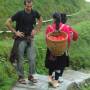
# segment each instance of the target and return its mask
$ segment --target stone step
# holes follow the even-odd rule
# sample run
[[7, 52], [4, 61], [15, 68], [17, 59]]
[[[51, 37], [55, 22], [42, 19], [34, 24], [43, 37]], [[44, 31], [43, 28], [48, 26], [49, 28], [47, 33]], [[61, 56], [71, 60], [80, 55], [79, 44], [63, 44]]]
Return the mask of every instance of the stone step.
[[[34, 75], [38, 80], [39, 81], [35, 84], [34, 84], [30, 82], [26, 79], [27, 84], [26, 85], [22, 84], [20, 84], [17, 82], [15, 86], [14, 86], [12, 90], [80, 90], [80, 88], [82, 85], [86, 85], [90, 84], [90, 74], [87, 74], [82, 72], [71, 70], [66, 70], [64, 73], [63, 77], [63, 81], [64, 82], [60, 83], [60, 86], [56, 88], [51, 87], [48, 83], [48, 79], [47, 76], [43, 75], [36, 74]], [[60, 78], [59, 78], [60, 80], [62, 79]]]

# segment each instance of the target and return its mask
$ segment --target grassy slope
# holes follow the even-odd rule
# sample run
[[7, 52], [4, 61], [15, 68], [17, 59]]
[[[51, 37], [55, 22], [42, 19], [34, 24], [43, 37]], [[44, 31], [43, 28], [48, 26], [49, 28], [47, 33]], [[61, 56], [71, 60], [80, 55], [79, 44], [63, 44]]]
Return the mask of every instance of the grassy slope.
[[71, 55], [71, 59], [72, 63], [71, 66], [75, 69], [77, 69], [84, 68], [84, 69], [88, 67], [89, 69], [90, 67], [90, 62], [89, 64], [90, 56], [90, 45], [89, 47], [90, 43], [90, 34], [89, 36], [90, 30], [90, 26], [89, 28], [90, 24], [90, 21], [85, 21], [87, 22], [82, 22], [73, 26], [79, 33], [79, 38], [77, 43], [75, 42], [72, 43], [72, 46], [70, 51]]
[[[33, 8], [37, 9], [42, 15], [44, 19], [50, 18], [51, 14], [56, 11], [66, 12], [67, 13], [78, 12], [76, 11], [80, 10], [82, 5], [84, 6], [84, 0], [48, 0], [50, 1], [46, 0], [34, 0], [34, 3]], [[1, 0], [0, 1], [0, 30], [6, 30], [6, 29], [4, 25], [5, 22], [7, 18], [16, 12], [18, 11], [16, 10], [21, 10], [23, 7], [23, 0], [3, 0], [5, 1]]]
[[5, 42], [1, 41], [0, 42], [0, 90], [10, 90], [14, 83], [15, 81], [16, 83], [17, 74], [16, 76], [16, 71], [15, 70], [10, 63], [9, 61], [8, 63], [9, 52], [10, 54], [10, 49], [12, 45], [12, 40], [8, 40], [8, 43], [7, 40], [3, 41]]
[[76, 14], [76, 15], [69, 18], [68, 22], [70, 25], [74, 25], [71, 27], [74, 27], [79, 33], [79, 39], [77, 43], [73, 42], [72, 45], [70, 52], [72, 55], [71, 56], [71, 60], [72, 64], [71, 64], [74, 69], [80, 69], [80, 67], [84, 68], [88, 68], [86, 67], [90, 68], [89, 59], [90, 61], [90, 45], [89, 47], [90, 43], [90, 34], [89, 36], [90, 30], [90, 16], [89, 18], [90, 14], [90, 8], [89, 10], [90, 6], [88, 3], [87, 6], [87, 7], [80, 12]]

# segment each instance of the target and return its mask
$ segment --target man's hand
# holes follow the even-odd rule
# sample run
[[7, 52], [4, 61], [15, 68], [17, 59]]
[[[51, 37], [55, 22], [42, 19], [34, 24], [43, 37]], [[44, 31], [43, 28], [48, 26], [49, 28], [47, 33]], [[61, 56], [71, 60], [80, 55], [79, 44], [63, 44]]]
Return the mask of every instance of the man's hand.
[[36, 30], [33, 29], [31, 33], [31, 35], [33, 38], [36, 33]]
[[37, 20], [37, 24], [35, 28], [35, 29], [32, 30], [31, 35], [33, 37], [35, 37], [33, 36], [40, 32], [40, 30], [42, 23], [42, 17], [41, 17]]
[[12, 23], [12, 19], [10, 18], [5, 22], [7, 23], [5, 23], [9, 30], [10, 30], [18, 37], [24, 37], [24, 33], [19, 31], [17, 31], [13, 28]]
[[14, 33], [16, 34], [15, 35], [19, 37], [24, 37], [24, 33], [19, 31], [18, 31]]

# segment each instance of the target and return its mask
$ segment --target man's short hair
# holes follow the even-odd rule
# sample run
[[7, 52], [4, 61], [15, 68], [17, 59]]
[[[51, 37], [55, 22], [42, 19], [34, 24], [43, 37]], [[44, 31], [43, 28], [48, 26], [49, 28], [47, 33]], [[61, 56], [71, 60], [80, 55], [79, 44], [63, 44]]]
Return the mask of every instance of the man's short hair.
[[24, 5], [26, 5], [26, 3], [31, 3], [33, 1], [31, 0], [24, 0]]

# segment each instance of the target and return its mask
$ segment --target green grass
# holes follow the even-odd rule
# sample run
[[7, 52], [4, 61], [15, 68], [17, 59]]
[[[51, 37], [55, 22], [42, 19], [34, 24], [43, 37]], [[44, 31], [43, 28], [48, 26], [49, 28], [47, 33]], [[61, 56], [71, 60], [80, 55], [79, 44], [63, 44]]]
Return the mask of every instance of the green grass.
[[[50, 1], [46, 0], [41, 0], [43, 1], [39, 0], [33, 0], [33, 8], [38, 10], [41, 14], [44, 19], [45, 20], [51, 18], [52, 13], [56, 11], [64, 12], [68, 14], [73, 13], [79, 11], [83, 8], [85, 7], [85, 5], [84, 0], [48, 0]], [[24, 5], [23, 7], [23, 0], [3, 0], [5, 1], [1, 0], [0, 1], [0, 30], [6, 30], [5, 23], [5, 22], [7, 19], [8, 18], [12, 15], [19, 10], [23, 9]]]
[[10, 90], [11, 88], [11, 86], [13, 86], [17, 79], [16, 71], [15, 70], [12, 66], [7, 60], [6, 62], [6, 58], [0, 56], [0, 90]]
[[[90, 37], [89, 35], [90, 31], [90, 21], [86, 21], [88, 22], [82, 22], [78, 24], [78, 23], [72, 26], [74, 28], [79, 32], [79, 38], [77, 42], [72, 42], [70, 52], [69, 50], [70, 54], [70, 59], [71, 57], [70, 63], [70, 67], [73, 69], [78, 70], [82, 68], [86, 69], [86, 68], [90, 69], [90, 62], [89, 64], [90, 56], [89, 57], [90, 53], [89, 51], [90, 51], [89, 45], [90, 45], [89, 39]], [[35, 45], [37, 54], [36, 67], [37, 67], [36, 69], [37, 73], [42, 74], [47, 74], [47, 70], [44, 65], [45, 54], [46, 50], [45, 38], [44, 35], [46, 34], [44, 34], [46, 26], [43, 26], [41, 30], [42, 30], [42, 32], [35, 36]], [[2, 70], [5, 66], [9, 65], [8, 66], [10, 65], [7, 60], [8, 60], [8, 55], [9, 57], [10, 52], [13, 42], [13, 40], [11, 39], [4, 39], [6, 40], [1, 40], [0, 43], [0, 53], [1, 51], [0, 56], [1, 57], [0, 60], [1, 63], [0, 67], [1, 65], [0, 70]], [[9, 68], [5, 70], [7, 71], [6, 73], [3, 69], [4, 72], [0, 72], [1, 76], [1, 80], [0, 78], [1, 82], [1, 85], [3, 85], [2, 88], [6, 88], [10, 88], [10, 84], [11, 86], [13, 81], [14, 83], [16, 79], [13, 80], [13, 78], [10, 79], [9, 76], [12, 70], [8, 72], [8, 70], [9, 70], [13, 67], [7, 67]], [[28, 71], [28, 66], [27, 59], [25, 59], [25, 63], [24, 67], [26, 71], [25, 73], [27, 77]], [[2, 63], [4, 63], [4, 67], [2, 64]], [[3, 62], [6, 61], [8, 62]], [[4, 79], [2, 79], [3, 78], [4, 76]], [[90, 89], [85, 89], [88, 90]], [[5, 89], [1, 89], [3, 90]], [[8, 90], [10, 89], [6, 89]]]
[[[90, 22], [88, 21], [86, 22], [82, 22], [78, 24], [78, 23], [72, 26], [74, 28], [79, 32], [79, 38], [77, 42], [72, 42], [70, 52], [70, 59], [71, 57], [70, 63], [71, 65], [69, 66], [73, 69], [78, 70], [82, 68], [87, 69], [87, 68], [90, 69], [90, 62], [89, 64], [90, 56], [89, 58], [90, 52], [90, 46], [89, 48], [90, 42], [89, 43], [90, 34], [89, 36], [90, 30]], [[36, 34], [34, 41], [35, 39], [35, 45], [37, 54], [36, 67], [37, 67], [36, 69], [37, 73], [42, 74], [47, 74], [47, 70], [44, 65], [45, 56], [46, 48], [45, 39], [44, 35], [46, 26], [43, 26], [41, 30], [42, 30], [41, 33], [40, 32], [37, 36]], [[8, 60], [8, 56], [10, 52], [11, 46], [12, 48], [13, 40], [11, 39], [7, 39], [5, 40], [1, 40], [0, 43], [0, 52], [2, 52], [1, 57], [0, 62], [2, 62]], [[9, 86], [10, 84], [13, 85], [11, 83], [13, 79], [12, 78], [10, 83], [8, 78], [8, 82], [7, 82], [3, 82], [7, 80], [6, 79], [4, 80], [2, 80], [2, 77], [1, 79], [2, 83], [0, 83], [5, 85], [4, 89], [5, 87], [9, 87], [7, 88], [11, 87]], [[25, 73], [27, 77], [28, 71], [28, 66], [27, 59], [25, 59], [25, 63], [24, 67], [26, 71]], [[4, 68], [3, 65], [4, 64], [1, 64], [1, 68], [0, 69], [3, 69]], [[5, 77], [9, 77], [7, 76], [11, 74], [6, 74]], [[2, 59], [3, 57], [4, 59], [4, 60]], [[3, 73], [2, 76], [4, 76]], [[7, 83], [9, 84], [7, 85], [6, 83]], [[81, 89], [83, 90], [85, 88]], [[2, 73], [1, 71], [0, 73]], [[9, 90], [8, 88], [7, 90]], [[86, 90], [88, 90], [87, 88]]]
[[90, 85], [89, 87], [90, 83], [88, 86], [81, 86], [83, 87], [79, 90], [90, 90]]
[[90, 61], [90, 45], [89, 47], [90, 43], [90, 39], [89, 41], [90, 35], [89, 36], [90, 31], [90, 27], [88, 26], [90, 26], [90, 22], [88, 21], [84, 21], [86, 22], [82, 22], [73, 26], [73, 28], [75, 28], [79, 33], [79, 38], [77, 44], [76, 42], [72, 42], [72, 46], [70, 50], [71, 58], [71, 62], [72, 62], [71, 66], [75, 69], [85, 68], [83, 69], [87, 68], [90, 68], [89, 59]]

